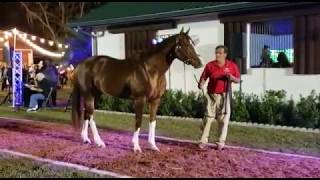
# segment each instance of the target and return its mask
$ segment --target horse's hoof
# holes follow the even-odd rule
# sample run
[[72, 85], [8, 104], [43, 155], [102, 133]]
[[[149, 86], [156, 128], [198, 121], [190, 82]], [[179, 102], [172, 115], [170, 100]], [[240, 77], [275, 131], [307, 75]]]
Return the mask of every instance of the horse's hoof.
[[152, 150], [159, 152], [160, 152], [159, 148], [155, 145], [151, 144], [150, 145]]
[[91, 140], [88, 138], [83, 138], [83, 143], [86, 144], [91, 144]]
[[97, 141], [95, 141], [95, 142], [98, 147], [105, 148], [106, 147], [105, 143], [101, 140]]
[[97, 147], [104, 148], [106, 147], [105, 143], [100, 143], [102, 144], [96, 144], [99, 146]]
[[140, 147], [134, 147], [133, 151], [135, 152], [133, 153], [142, 153], [142, 151]]

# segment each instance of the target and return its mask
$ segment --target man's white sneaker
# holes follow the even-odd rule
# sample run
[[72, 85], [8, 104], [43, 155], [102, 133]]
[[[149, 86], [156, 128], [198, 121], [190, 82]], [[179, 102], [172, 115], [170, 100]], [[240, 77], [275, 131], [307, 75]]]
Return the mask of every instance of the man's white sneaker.
[[204, 149], [207, 145], [208, 144], [200, 142], [198, 145], [198, 146], [200, 149]]
[[220, 151], [224, 149], [224, 144], [220, 143], [216, 143], [216, 149]]

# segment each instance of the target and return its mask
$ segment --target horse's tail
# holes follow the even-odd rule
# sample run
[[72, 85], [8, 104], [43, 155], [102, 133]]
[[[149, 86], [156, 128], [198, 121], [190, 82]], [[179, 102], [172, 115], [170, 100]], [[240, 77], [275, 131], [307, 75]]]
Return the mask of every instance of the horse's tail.
[[72, 95], [72, 122], [75, 129], [78, 130], [80, 129], [80, 125], [82, 121], [83, 117], [82, 114], [81, 100], [81, 96], [79, 87], [78, 83], [74, 83]]

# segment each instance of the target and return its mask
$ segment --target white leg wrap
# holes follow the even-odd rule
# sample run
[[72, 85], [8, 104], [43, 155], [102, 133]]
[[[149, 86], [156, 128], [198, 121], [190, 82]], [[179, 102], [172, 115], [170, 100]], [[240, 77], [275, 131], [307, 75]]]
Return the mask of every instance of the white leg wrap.
[[155, 135], [156, 121], [151, 121], [153, 122], [149, 123], [149, 132], [148, 141], [150, 144], [152, 149], [158, 151], [159, 151], [159, 150], [156, 145], [155, 142]]
[[139, 138], [140, 128], [138, 128], [134, 133], [133, 135], [132, 142], [134, 146], [134, 152], [141, 152], [141, 149], [139, 145]]
[[105, 145], [103, 141], [102, 141], [100, 137], [95, 123], [93, 119], [93, 116], [91, 116], [90, 120], [89, 124], [90, 122], [90, 126], [93, 134], [94, 142], [100, 147], [105, 147]]
[[88, 143], [90, 144], [91, 142], [88, 136], [88, 132], [89, 120], [85, 120], [82, 127], [81, 136], [84, 143]]

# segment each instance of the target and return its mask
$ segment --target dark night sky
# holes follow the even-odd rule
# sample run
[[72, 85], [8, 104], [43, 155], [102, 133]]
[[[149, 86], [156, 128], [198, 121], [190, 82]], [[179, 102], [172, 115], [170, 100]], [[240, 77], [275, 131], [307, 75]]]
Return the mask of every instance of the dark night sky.
[[34, 26], [29, 25], [27, 21], [25, 11], [23, 7], [18, 3], [20, 2], [1, 2], [0, 5], [0, 30], [6, 30], [11, 29], [15, 27], [19, 30], [23, 31], [24, 32], [40, 36], [42, 36], [42, 32], [36, 29], [32, 27]]

